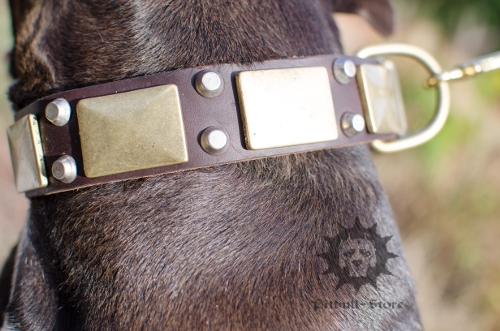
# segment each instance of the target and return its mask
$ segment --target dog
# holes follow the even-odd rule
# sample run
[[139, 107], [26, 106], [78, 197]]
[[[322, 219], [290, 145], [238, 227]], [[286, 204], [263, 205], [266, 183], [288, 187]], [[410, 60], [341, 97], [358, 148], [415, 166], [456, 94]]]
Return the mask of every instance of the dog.
[[[357, 146], [276, 157], [101, 185], [31, 199], [31, 208], [25, 229], [4, 268], [0, 281], [0, 315], [4, 317], [2, 330], [382, 330], [422, 330], [414, 295], [414, 287], [393, 216], [366, 147]], [[60, 91], [177, 69], [226, 63], [253, 63], [268, 60], [342, 52], [338, 30], [331, 16], [333, 12], [356, 13], [364, 17], [381, 33], [388, 34], [392, 31], [392, 10], [388, 0], [268, 0], [256, 1], [188, 0], [148, 1], [126, 0], [61, 1], [10, 0], [15, 36], [11, 72], [16, 81], [8, 93], [16, 111], [37, 99]], [[369, 263], [357, 272], [338, 267], [338, 252], [342, 252], [347, 265], [359, 265], [354, 256], [364, 256]], [[357, 241], [364, 243], [353, 248], [345, 244]]]

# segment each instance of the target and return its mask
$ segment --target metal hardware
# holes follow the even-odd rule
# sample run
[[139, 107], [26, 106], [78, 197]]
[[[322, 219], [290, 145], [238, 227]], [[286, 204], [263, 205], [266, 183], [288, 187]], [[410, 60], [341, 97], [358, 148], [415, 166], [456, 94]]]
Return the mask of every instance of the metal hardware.
[[66, 155], [59, 157], [53, 164], [51, 168], [53, 177], [60, 181], [64, 183], [71, 183], [76, 179], [77, 175], [77, 166], [76, 162], [73, 157]]
[[363, 107], [367, 121], [368, 130], [372, 133], [394, 133], [402, 135], [406, 132], [407, 128], [406, 118], [400, 85], [394, 64], [390, 61], [385, 60], [382, 64], [361, 64], [358, 71], [358, 79]]
[[229, 145], [229, 136], [226, 131], [220, 128], [214, 127], [207, 127], [202, 133], [200, 139], [200, 143], [203, 149], [208, 153], [212, 155], [219, 155], [223, 153], [228, 149]]
[[86, 176], [92, 178], [132, 171], [183, 163], [188, 161], [187, 149], [178, 90], [176, 85], [165, 85], [118, 94], [86, 99], [82, 99], [77, 105], [77, 113], [83, 160], [83, 169]]
[[489, 54], [472, 59], [461, 63], [448, 70], [436, 74], [423, 84], [427, 87], [435, 86], [440, 82], [446, 82], [473, 77], [481, 73], [484, 73], [495, 70], [500, 69], [500, 52], [495, 52], [490, 54]]
[[198, 73], [195, 80], [195, 87], [199, 94], [203, 96], [208, 98], [212, 98], [218, 96], [222, 91], [224, 86], [222, 78], [219, 74], [213, 71], [204, 70]]
[[59, 98], [54, 100], [47, 105], [45, 109], [45, 117], [53, 124], [57, 126], [63, 126], [68, 123], [71, 116], [71, 106], [68, 101], [62, 98]]
[[334, 62], [333, 66], [333, 70], [334, 76], [339, 83], [343, 84], [347, 84], [350, 80], [356, 76], [356, 67], [353, 61], [352, 61], [348, 59], [337, 58]]
[[[450, 92], [448, 82], [440, 82], [435, 86], [438, 90], [438, 98], [436, 111], [431, 121], [428, 125], [416, 132], [405, 136], [400, 137], [394, 141], [387, 142], [379, 140], [372, 142], [371, 146], [376, 150], [380, 152], [394, 152], [417, 146], [426, 142], [433, 138], [442, 128], [448, 116], [450, 104]], [[434, 76], [441, 72], [441, 67], [431, 55], [423, 50], [414, 46], [403, 44], [384, 44], [367, 47], [358, 52], [357, 56], [363, 58], [385, 55], [401, 55], [410, 57], [415, 59], [419, 62]]]
[[365, 129], [366, 125], [363, 116], [362, 116], [358, 114], [348, 113], [344, 113], [341, 119], [341, 123], [342, 129], [345, 135], [349, 137], [352, 137], [360, 133]]
[[305, 68], [295, 68], [249, 71], [240, 72], [236, 77], [237, 88], [242, 115], [247, 148], [253, 150], [290, 146], [334, 140], [338, 138], [337, 127], [331, 90], [327, 69], [323, 67], [309, 67]]
[[8, 130], [8, 136], [17, 191], [21, 193], [35, 189], [45, 187], [49, 184], [47, 179], [42, 146], [38, 121], [35, 115], [30, 114], [23, 117], [14, 123]]

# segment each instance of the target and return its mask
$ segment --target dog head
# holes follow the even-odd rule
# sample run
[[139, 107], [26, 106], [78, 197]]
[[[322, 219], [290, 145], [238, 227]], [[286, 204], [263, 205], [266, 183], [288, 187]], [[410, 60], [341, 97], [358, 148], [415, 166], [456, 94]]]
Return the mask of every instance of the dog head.
[[375, 247], [371, 240], [358, 238], [359, 239], [352, 239], [350, 238], [341, 242], [339, 256], [339, 265], [342, 269], [346, 267], [350, 277], [366, 277], [368, 272], [368, 268], [377, 266], [376, 265]]

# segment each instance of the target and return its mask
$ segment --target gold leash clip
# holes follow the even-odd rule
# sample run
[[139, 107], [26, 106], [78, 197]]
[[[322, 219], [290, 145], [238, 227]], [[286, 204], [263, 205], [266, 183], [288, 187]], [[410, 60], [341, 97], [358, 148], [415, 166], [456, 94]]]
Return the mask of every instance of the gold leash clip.
[[427, 87], [432, 87], [436, 85], [440, 82], [447, 82], [464, 79], [476, 76], [478, 74], [500, 69], [500, 52], [496, 52], [482, 56], [463, 62], [455, 66], [450, 69], [437, 74], [427, 80], [424, 84]]

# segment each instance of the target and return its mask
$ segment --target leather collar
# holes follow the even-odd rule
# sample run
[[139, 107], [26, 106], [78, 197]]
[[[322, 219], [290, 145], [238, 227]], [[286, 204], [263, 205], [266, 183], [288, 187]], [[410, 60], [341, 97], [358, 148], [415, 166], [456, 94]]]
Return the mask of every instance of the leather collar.
[[[338, 55], [317, 56], [268, 61], [243, 65], [225, 64], [207, 67], [183, 69], [75, 89], [48, 96], [34, 102], [16, 114], [16, 122], [8, 131], [18, 191], [25, 192], [29, 198], [106, 183], [195, 169], [274, 156], [369, 143], [375, 140], [388, 140], [396, 137], [396, 132], [374, 133], [370, 124], [357, 132], [351, 133], [342, 121], [346, 114], [359, 115], [368, 122], [365, 97], [366, 92], [359, 86], [359, 79], [349, 79], [340, 83], [334, 72], [334, 63], [350, 60], [358, 67], [362, 65], [379, 65], [376, 60]], [[92, 139], [97, 134], [91, 133], [84, 138], [82, 131], [82, 114], [79, 108], [83, 101], [106, 96], [124, 96], [133, 91], [141, 91], [166, 85], [176, 87], [180, 107], [181, 135], [185, 143], [185, 158], [166, 165], [148, 164], [137, 170], [121, 170], [117, 173], [89, 176], [87, 164], [92, 163], [82, 150], [83, 139]], [[338, 136], [334, 139], [252, 149], [249, 145], [249, 132], [245, 125], [248, 120], [244, 114], [241, 90], [237, 83], [238, 75], [243, 72], [255, 72], [265, 70], [278, 70], [291, 68], [325, 68], [329, 91], [333, 102], [335, 125]], [[196, 87], [196, 77], [203, 71], [216, 72], [223, 81], [223, 88], [217, 96], [205, 97]], [[72, 111], [68, 123], [60, 126], [49, 121], [45, 113], [48, 105], [56, 99], [67, 100]], [[203, 134], [209, 128], [221, 129], [229, 140], [224, 151], [212, 151], [203, 142]], [[144, 157], [137, 150], [149, 153], [149, 142], [140, 134], [148, 129], [132, 130], [120, 133], [138, 145], [133, 158], [139, 160]], [[28, 139], [22, 133], [31, 122], [21, 127], [21, 121], [29, 117], [37, 121], [38, 132], [30, 133], [31, 144], [38, 144], [41, 149], [33, 155], [32, 149], [19, 141]], [[76, 173], [71, 180], [58, 180], [64, 167], [57, 169], [57, 163], [64, 156], [73, 160]], [[35, 186], [22, 186], [27, 179], [32, 182], [37, 172], [46, 179], [35, 179]], [[106, 157], [108, 144], [96, 158]], [[149, 124], [137, 122], [137, 128]], [[285, 121], [271, 125], [287, 125]], [[103, 126], [103, 131], [115, 129]], [[72, 167], [69, 162], [61, 165]], [[111, 146], [115, 151], [121, 147]], [[297, 135], [302, 135], [299, 129]], [[28, 173], [34, 169], [35, 173]]]

